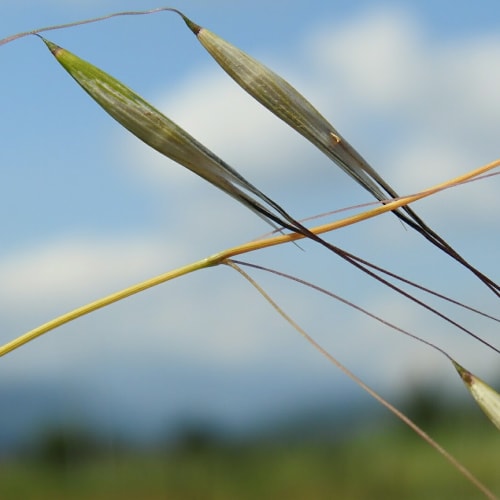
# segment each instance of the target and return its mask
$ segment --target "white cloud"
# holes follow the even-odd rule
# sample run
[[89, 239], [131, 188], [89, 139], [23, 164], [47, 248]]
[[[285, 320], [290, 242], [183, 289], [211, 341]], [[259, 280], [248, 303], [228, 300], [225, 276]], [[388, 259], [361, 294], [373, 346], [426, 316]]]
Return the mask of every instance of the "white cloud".
[[430, 59], [434, 63], [435, 75], [432, 80], [437, 87], [439, 102], [435, 102], [451, 113], [455, 110], [456, 114], [446, 123], [454, 129], [461, 127], [469, 137], [482, 130], [487, 132], [490, 126], [498, 127], [500, 120], [500, 95], [498, 91], [500, 83], [500, 67], [496, 63], [500, 57], [500, 35], [486, 33], [485, 35], [467, 40], [463, 39], [452, 44], [439, 48]]
[[129, 283], [141, 276], [145, 278], [162, 268], [168, 257], [176, 259], [181, 251], [173, 246], [169, 248], [154, 240], [146, 240], [143, 235], [139, 239], [119, 238], [107, 239], [101, 236], [92, 238], [62, 238], [56, 241], [52, 241], [37, 248], [31, 248], [4, 257], [0, 264], [1, 287], [0, 292], [2, 306], [11, 311], [28, 310], [32, 311], [51, 303], [62, 305], [80, 300], [99, 289], [111, 290], [115, 287]]
[[422, 37], [421, 30], [413, 17], [404, 11], [377, 8], [367, 12], [343, 26], [327, 27], [320, 27], [309, 42], [310, 57], [315, 63], [315, 72], [322, 80], [326, 88], [328, 78], [333, 89], [340, 87], [338, 94], [332, 93], [331, 101], [344, 99], [343, 93], [349, 102], [356, 102], [359, 111], [384, 110], [387, 106], [392, 108], [405, 102], [409, 95], [415, 94], [422, 85], [422, 78], [425, 74], [425, 58], [422, 52]]

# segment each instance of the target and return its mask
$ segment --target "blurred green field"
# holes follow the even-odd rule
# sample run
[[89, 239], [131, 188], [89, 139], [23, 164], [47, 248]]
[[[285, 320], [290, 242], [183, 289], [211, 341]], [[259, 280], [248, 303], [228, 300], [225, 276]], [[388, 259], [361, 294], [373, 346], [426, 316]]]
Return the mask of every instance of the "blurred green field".
[[[268, 442], [243, 446], [219, 445], [201, 440], [174, 450], [151, 453], [122, 453], [48, 460], [32, 459], [2, 462], [0, 468], [0, 498], [4, 500], [57, 499], [147, 500], [160, 499], [305, 499], [470, 499], [485, 498], [437, 453], [410, 431], [399, 425], [395, 431], [383, 430], [354, 438], [341, 444], [272, 444]], [[492, 491], [500, 495], [500, 434], [486, 421], [480, 427], [450, 427], [440, 424], [431, 434], [470, 469]]]

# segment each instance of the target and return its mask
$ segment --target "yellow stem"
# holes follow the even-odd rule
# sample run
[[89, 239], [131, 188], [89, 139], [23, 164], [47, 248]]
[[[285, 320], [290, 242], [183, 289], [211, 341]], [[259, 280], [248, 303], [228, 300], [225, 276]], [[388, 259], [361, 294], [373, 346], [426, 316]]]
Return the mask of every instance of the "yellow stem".
[[[419, 193], [395, 199], [377, 207], [343, 219], [309, 229], [316, 234], [322, 234], [328, 232], [357, 223], [396, 209], [424, 198], [446, 189], [468, 181], [500, 166], [500, 159], [455, 178], [449, 181], [439, 184]], [[305, 238], [304, 234], [292, 233], [254, 241], [229, 249], [223, 251], [216, 255], [221, 261], [245, 253]]]
[[0, 347], [0, 357], [16, 349], [47, 332], [92, 312], [145, 290], [165, 282], [211, 265], [206, 258], [199, 261], [176, 269], [147, 280], [124, 289], [73, 310], [54, 319], [30, 331]]
[[[302, 234], [292, 233], [254, 241], [228, 249], [201, 260], [157, 276], [97, 300], [58, 317], [24, 334], [0, 347], [0, 357], [16, 349], [47, 332], [96, 310], [107, 306], [135, 294], [173, 279], [198, 270], [218, 265], [232, 257], [253, 251], [305, 238]], [[445, 189], [472, 179], [500, 166], [500, 159], [447, 182], [435, 186], [423, 192], [394, 200], [380, 206], [340, 220], [310, 229], [314, 234], [321, 234], [365, 220], [396, 209]]]

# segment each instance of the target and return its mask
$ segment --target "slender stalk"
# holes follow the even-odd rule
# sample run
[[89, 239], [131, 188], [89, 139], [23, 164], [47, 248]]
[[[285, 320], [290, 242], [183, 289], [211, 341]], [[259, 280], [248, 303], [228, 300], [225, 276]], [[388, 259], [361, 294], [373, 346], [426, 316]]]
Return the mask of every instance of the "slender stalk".
[[[314, 227], [309, 230], [316, 235], [323, 234], [344, 227], [375, 217], [384, 213], [389, 212], [401, 207], [432, 195], [439, 192], [469, 181], [474, 178], [494, 169], [500, 167], [500, 159], [499, 159], [448, 181], [436, 185], [426, 190], [419, 193], [395, 199], [377, 207], [343, 219]], [[305, 238], [304, 234], [292, 233], [264, 239], [256, 240], [221, 252], [225, 259], [238, 255], [260, 249], [298, 240]]]
[[176, 269], [157, 276], [114, 293], [73, 310], [54, 319], [32, 330], [0, 347], [0, 356], [3, 356], [42, 335], [63, 325], [83, 316], [145, 290], [153, 287], [165, 282], [204, 268], [212, 265], [207, 258]]
[[[228, 249], [201, 260], [157, 276], [114, 293], [64, 314], [22, 335], [0, 347], [0, 357], [24, 345], [38, 337], [78, 318], [138, 293], [173, 279], [198, 270], [218, 265], [232, 257], [253, 251], [294, 241], [305, 237], [303, 234], [293, 233], [253, 241], [233, 248]], [[440, 184], [420, 193], [390, 201], [383, 205], [347, 218], [310, 229], [311, 233], [318, 234], [325, 233], [343, 227], [377, 216], [413, 202], [472, 179], [500, 166], [500, 159], [490, 163], [451, 180]]]

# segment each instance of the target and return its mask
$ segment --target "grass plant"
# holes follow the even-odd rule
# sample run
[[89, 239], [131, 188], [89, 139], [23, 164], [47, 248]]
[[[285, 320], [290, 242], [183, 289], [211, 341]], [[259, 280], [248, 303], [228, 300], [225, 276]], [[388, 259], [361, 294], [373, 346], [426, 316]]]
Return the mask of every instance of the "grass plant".
[[[468, 182], [483, 180], [500, 166], [499, 160], [413, 195], [400, 197], [396, 192], [316, 109], [285, 80], [253, 58], [211, 32], [201, 27], [174, 8], [160, 8], [149, 11], [117, 13], [99, 18], [29, 31], [0, 40], [0, 46], [27, 35], [38, 35], [56, 59], [81, 87], [114, 119], [138, 138], [150, 146], [206, 180], [266, 220], [278, 233], [228, 249], [121, 290], [62, 315], [20, 336], [0, 347], [0, 356], [4, 356], [34, 339], [94, 311], [158, 285], [193, 272], [222, 265], [231, 267], [250, 283], [281, 316], [326, 358], [401, 420], [450, 462], [477, 490], [490, 499], [496, 495], [455, 458], [408, 417], [371, 388], [318, 343], [280, 307], [243, 267], [275, 272], [283, 278], [294, 280], [338, 300], [441, 353], [450, 362], [485, 413], [496, 426], [500, 428], [500, 395], [487, 384], [466, 369], [443, 349], [326, 290], [293, 276], [235, 259], [269, 247], [288, 244], [307, 238], [324, 247], [362, 272], [418, 305], [439, 316], [499, 354], [499, 349], [438, 310], [435, 306], [416, 297], [401, 287], [401, 283], [422, 289], [432, 298], [439, 294], [365, 260], [330, 243], [321, 236], [337, 229], [390, 212], [476, 276], [492, 292], [499, 298], [500, 288], [496, 282], [467, 261], [417, 215], [411, 206], [414, 202]], [[107, 73], [41, 36], [40, 33], [118, 16], [154, 13], [162, 11], [172, 11], [180, 15], [189, 28], [220, 66], [248, 93], [312, 143], [379, 201], [373, 208], [315, 227], [309, 227], [299, 221], [196, 139], [130, 89]], [[499, 323], [499, 318], [481, 311], [472, 310]], [[458, 306], [469, 307], [450, 298]]]

